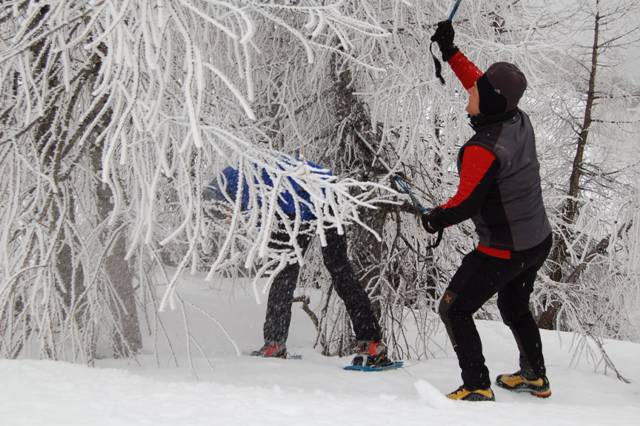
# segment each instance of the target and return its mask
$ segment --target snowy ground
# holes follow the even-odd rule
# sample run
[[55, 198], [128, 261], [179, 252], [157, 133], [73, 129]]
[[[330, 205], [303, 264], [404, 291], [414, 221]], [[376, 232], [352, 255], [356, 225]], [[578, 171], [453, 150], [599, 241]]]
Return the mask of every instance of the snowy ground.
[[[36, 360], [0, 361], [0, 426], [81, 425], [367, 425], [568, 425], [640, 425], [640, 345], [624, 342], [607, 342], [609, 354], [632, 384], [624, 384], [613, 377], [593, 372], [593, 366], [585, 362], [571, 366], [571, 335], [546, 332], [543, 336], [549, 374], [554, 394], [549, 400], [541, 400], [525, 395], [515, 395], [495, 388], [497, 403], [470, 403], [449, 401], [442, 395], [460, 385], [457, 364], [450, 350], [431, 359], [409, 363], [405, 369], [376, 373], [345, 372], [341, 369], [350, 359], [325, 358], [312, 350], [313, 331], [309, 319], [296, 307], [289, 343], [290, 350], [303, 355], [304, 360], [269, 360], [236, 355], [234, 347], [214, 324], [203, 316], [191, 313], [189, 321], [212, 364], [212, 369], [201, 356], [194, 359], [197, 380], [183, 358], [179, 368], [171, 367], [168, 352], [163, 348], [159, 369], [151, 352], [140, 357], [140, 365], [133, 362], [102, 360], [98, 368]], [[264, 305], [256, 305], [252, 293], [207, 291], [198, 279], [185, 282], [186, 298], [206, 307], [226, 328], [242, 351], [248, 351], [260, 345]], [[482, 322], [479, 326], [491, 374], [511, 371], [515, 368], [516, 349], [509, 331], [499, 323]], [[181, 321], [179, 312], [162, 313], [166, 323]], [[171, 332], [180, 337], [182, 329], [177, 327]]]

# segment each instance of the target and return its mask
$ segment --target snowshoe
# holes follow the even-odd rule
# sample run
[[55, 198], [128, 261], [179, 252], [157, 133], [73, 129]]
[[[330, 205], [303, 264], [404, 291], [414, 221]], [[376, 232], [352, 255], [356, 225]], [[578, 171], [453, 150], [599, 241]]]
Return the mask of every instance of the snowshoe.
[[405, 363], [402, 361], [392, 361], [387, 359], [387, 361], [383, 363], [379, 363], [374, 365], [368, 365], [364, 362], [362, 356], [356, 356], [350, 365], [343, 367], [344, 370], [351, 371], [373, 372], [394, 369], [402, 368]]

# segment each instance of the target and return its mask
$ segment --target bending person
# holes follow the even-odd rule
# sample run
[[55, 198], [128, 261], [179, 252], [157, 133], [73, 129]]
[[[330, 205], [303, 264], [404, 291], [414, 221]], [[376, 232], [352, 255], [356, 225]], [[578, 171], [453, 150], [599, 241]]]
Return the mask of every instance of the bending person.
[[[347, 255], [347, 238], [343, 235], [339, 235], [335, 228], [328, 228], [325, 232], [327, 246], [321, 248], [324, 264], [331, 276], [334, 289], [344, 303], [355, 333], [357, 344], [355, 351], [358, 355], [354, 359], [354, 364], [363, 363], [368, 366], [385, 366], [391, 363], [387, 355], [387, 349], [381, 340], [381, 330], [366, 292], [356, 278]], [[292, 263], [285, 266], [274, 279], [269, 292], [266, 315], [263, 329], [264, 345], [252, 354], [257, 356], [286, 358], [287, 353], [286, 345], [291, 319], [291, 311], [294, 291], [297, 283], [300, 267], [298, 263]], [[311, 241], [316, 218], [307, 203], [312, 204], [311, 196], [290, 176], [289, 181], [296, 195], [285, 190], [279, 194], [278, 203], [283, 212], [292, 220], [296, 218], [296, 212], [294, 196], [300, 200], [298, 213], [303, 224], [297, 237], [297, 242], [304, 255]], [[228, 167], [222, 171], [226, 185], [221, 191], [215, 180], [205, 190], [205, 196], [221, 201], [231, 200], [235, 202], [239, 186], [239, 172], [236, 168]], [[269, 245], [270, 249], [281, 250], [291, 249], [289, 235], [281, 223], [274, 226]], [[246, 211], [248, 205], [248, 186], [245, 180], [242, 195], [241, 208]], [[330, 172], [317, 165], [307, 162], [313, 173], [330, 175]], [[273, 186], [273, 182], [263, 168], [259, 176], [265, 185]]]

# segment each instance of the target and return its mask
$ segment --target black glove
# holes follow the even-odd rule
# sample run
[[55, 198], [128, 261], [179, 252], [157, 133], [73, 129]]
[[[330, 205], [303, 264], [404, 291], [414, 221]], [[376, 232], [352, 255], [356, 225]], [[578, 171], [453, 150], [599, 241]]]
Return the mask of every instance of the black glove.
[[446, 63], [459, 49], [454, 44], [455, 31], [454, 30], [451, 21], [447, 20], [438, 23], [437, 28], [430, 40], [437, 43], [442, 54], [442, 58]]
[[421, 217], [422, 224], [427, 232], [433, 234], [439, 232], [443, 227], [439, 223], [436, 218], [439, 214], [441, 210], [438, 206], [437, 208], [431, 210], [427, 213], [423, 214]]

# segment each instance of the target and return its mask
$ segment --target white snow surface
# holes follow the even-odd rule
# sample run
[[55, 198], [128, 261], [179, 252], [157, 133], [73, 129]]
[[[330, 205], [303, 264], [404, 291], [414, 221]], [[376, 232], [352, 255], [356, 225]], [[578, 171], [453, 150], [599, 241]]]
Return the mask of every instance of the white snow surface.
[[[102, 359], [95, 368], [60, 362], [33, 360], [0, 360], [0, 426], [81, 425], [133, 425], [137, 426], [190, 425], [470, 425], [512, 426], [517, 425], [640, 425], [640, 344], [607, 340], [606, 349], [620, 370], [632, 383], [624, 384], [610, 374], [606, 375], [584, 359], [573, 363], [571, 347], [575, 337], [567, 333], [543, 332], [543, 344], [553, 396], [544, 400], [521, 394], [512, 394], [494, 386], [497, 402], [491, 403], [453, 402], [443, 396], [461, 384], [457, 362], [443, 333], [435, 340], [446, 349], [437, 351], [429, 359], [408, 362], [404, 369], [371, 373], [350, 372], [340, 369], [351, 359], [321, 356], [313, 348], [314, 333], [312, 324], [298, 305], [294, 305], [293, 323], [289, 339], [289, 351], [303, 355], [303, 360], [262, 359], [236, 354], [234, 347], [211, 320], [193, 310], [189, 311], [189, 322], [195, 337], [209, 358], [210, 368], [203, 355], [193, 353], [193, 368], [189, 367], [184, 348], [182, 313], [168, 312], [161, 314], [172, 335], [180, 366], [172, 365], [168, 349], [159, 345], [159, 368], [150, 342], [137, 361]], [[183, 296], [207, 311], [223, 325], [244, 353], [260, 346], [264, 304], [257, 305], [251, 291], [240, 290], [240, 284], [218, 285], [212, 290], [199, 276], [186, 278], [181, 286]], [[499, 322], [478, 321], [478, 327], [483, 340], [485, 357], [492, 375], [516, 369], [517, 351], [509, 330]]]

